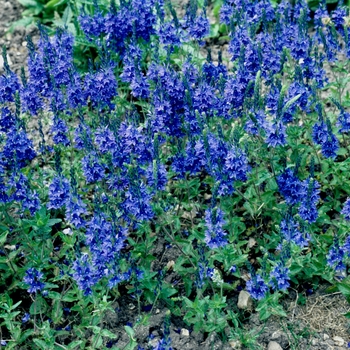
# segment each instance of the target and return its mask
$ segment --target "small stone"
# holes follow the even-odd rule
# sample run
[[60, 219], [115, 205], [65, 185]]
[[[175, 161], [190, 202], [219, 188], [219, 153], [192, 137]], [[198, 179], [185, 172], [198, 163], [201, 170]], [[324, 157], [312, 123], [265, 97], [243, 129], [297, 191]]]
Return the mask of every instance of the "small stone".
[[238, 301], [237, 305], [239, 309], [246, 309], [251, 308], [252, 304], [252, 300], [250, 295], [247, 291], [242, 290], [239, 294]]
[[317, 346], [318, 344], [318, 340], [316, 339], [312, 339], [311, 343], [313, 346]]
[[155, 313], [158, 314], [160, 313], [160, 310], [158, 309], [156, 309]]
[[134, 304], [130, 303], [129, 305], [129, 309], [132, 310], [136, 308], [136, 306]]
[[274, 341], [270, 341], [268, 345], [268, 350], [283, 350], [279, 343], [278, 343]]
[[253, 238], [249, 238], [248, 244], [248, 248], [251, 248], [255, 246], [256, 244], [256, 240]]
[[27, 45], [27, 41], [23, 41], [22, 44], [23, 47], [26, 47]]
[[158, 344], [160, 341], [160, 339], [156, 338], [152, 339], [147, 343], [153, 348], [156, 348]]
[[[4, 67], [4, 61], [2, 56], [0, 56], [0, 69], [1, 71]], [[11, 66], [12, 64], [12, 62], [9, 55], [7, 55], [8, 64]]]
[[71, 228], [67, 228], [62, 231], [65, 235], [72, 235], [73, 233], [72, 229]]
[[336, 346], [344, 346], [345, 342], [346, 341], [342, 338], [338, 336], [334, 336], [333, 339], [334, 342]]
[[182, 328], [181, 331], [181, 336], [185, 336], [188, 337], [190, 335], [189, 330]]
[[168, 270], [172, 269], [175, 264], [174, 260], [170, 260], [167, 264], [166, 266]]
[[282, 348], [287, 348], [289, 344], [288, 337], [283, 331], [279, 330], [273, 333], [270, 339], [274, 341], [275, 341], [280, 344]]
[[323, 340], [328, 340], [330, 338], [327, 334], [323, 334]]
[[241, 344], [239, 340], [233, 340], [229, 342], [229, 343], [231, 347], [232, 348], [237, 350], [241, 349]]

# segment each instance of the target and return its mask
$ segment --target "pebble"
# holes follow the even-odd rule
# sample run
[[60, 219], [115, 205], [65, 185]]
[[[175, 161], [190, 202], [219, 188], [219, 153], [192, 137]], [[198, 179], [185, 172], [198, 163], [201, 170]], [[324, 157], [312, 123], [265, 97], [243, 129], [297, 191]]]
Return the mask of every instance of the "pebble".
[[330, 338], [327, 334], [323, 334], [323, 340], [328, 340]]
[[250, 237], [248, 243], [248, 248], [252, 248], [253, 247], [256, 245], [256, 240], [255, 239]]
[[240, 350], [241, 348], [241, 344], [239, 340], [233, 340], [229, 342], [230, 345], [232, 349]]
[[[0, 70], [2, 70], [4, 66], [4, 61], [2, 56], [0, 56]], [[8, 64], [11, 66], [12, 64], [12, 62], [9, 55], [7, 55]]]
[[314, 347], [315, 346], [318, 344], [318, 340], [316, 339], [312, 339], [311, 343]]
[[71, 228], [67, 228], [62, 231], [65, 235], [73, 235], [73, 232]]
[[237, 305], [239, 309], [246, 309], [250, 308], [252, 304], [252, 300], [250, 295], [247, 291], [242, 290], [239, 294], [238, 301]]
[[342, 338], [338, 336], [334, 336], [333, 339], [334, 342], [336, 346], [344, 346], [345, 342], [346, 341]]
[[166, 266], [168, 270], [172, 269], [175, 264], [176, 263], [172, 260], [168, 261], [168, 262]]
[[158, 344], [160, 341], [160, 339], [156, 338], [152, 339], [147, 343], [151, 346], [153, 347], [151, 348], [157, 348]]
[[268, 345], [268, 350], [283, 350], [279, 343], [278, 343], [274, 341], [270, 341]]
[[189, 330], [188, 330], [184, 328], [182, 328], [181, 331], [181, 336], [185, 336], [188, 337], [190, 335]]
[[275, 341], [281, 345], [281, 347], [285, 348], [288, 347], [289, 344], [288, 337], [283, 331], [279, 330], [272, 333], [270, 340]]

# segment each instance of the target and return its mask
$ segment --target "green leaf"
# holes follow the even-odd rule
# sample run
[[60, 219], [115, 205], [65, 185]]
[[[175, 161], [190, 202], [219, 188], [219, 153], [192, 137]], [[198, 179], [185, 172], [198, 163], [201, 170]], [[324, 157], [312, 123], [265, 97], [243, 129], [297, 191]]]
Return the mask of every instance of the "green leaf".
[[0, 238], [0, 245], [4, 245], [6, 241], [7, 237], [7, 236], [9, 233], [9, 231], [4, 231], [6, 232], [1, 233]]
[[70, 291], [62, 297], [62, 301], [69, 302], [73, 302], [77, 300], [78, 300], [78, 298], [75, 292], [71, 291]]
[[22, 6], [27, 7], [38, 7], [43, 6], [40, 3], [34, 0], [17, 0]]
[[39, 295], [36, 295], [35, 297], [35, 301], [31, 304], [30, 309], [30, 314], [35, 315], [42, 313], [45, 313], [48, 307], [48, 305], [44, 298]]
[[13, 32], [15, 28], [23, 27], [27, 27], [32, 24], [35, 23], [35, 19], [32, 17], [26, 17], [12, 23], [8, 30], [8, 32], [12, 33]]
[[50, 0], [45, 6], [45, 8], [49, 9], [53, 9], [53, 8], [61, 5], [66, 3], [68, 1], [66, 0]]
[[166, 299], [172, 296], [178, 292], [176, 289], [172, 288], [166, 288], [168, 287], [164, 288], [163, 288], [161, 292], [161, 297], [165, 299]]
[[346, 279], [341, 282], [337, 284], [337, 286], [339, 290], [342, 294], [346, 296], [350, 296], [350, 286], [349, 279]]
[[289, 100], [287, 102], [283, 108], [282, 111], [282, 115], [298, 100], [301, 96], [301, 94], [299, 94], [295, 96]]
[[105, 337], [107, 337], [111, 339], [116, 339], [117, 337], [117, 335], [106, 329], [103, 329], [100, 334]]
[[44, 341], [40, 339], [33, 339], [34, 343], [41, 349], [43, 350], [47, 350], [48, 348], [48, 344]]
[[129, 338], [133, 339], [135, 335], [135, 333], [132, 327], [128, 326], [124, 326], [124, 328], [129, 337]]
[[75, 348], [83, 343], [83, 341], [81, 340], [77, 340], [72, 342], [67, 346], [67, 349], [71, 350], [75, 349]]
[[25, 341], [28, 337], [34, 333], [34, 329], [29, 329], [25, 331], [21, 334], [21, 335], [18, 341], [19, 343], [20, 344]]

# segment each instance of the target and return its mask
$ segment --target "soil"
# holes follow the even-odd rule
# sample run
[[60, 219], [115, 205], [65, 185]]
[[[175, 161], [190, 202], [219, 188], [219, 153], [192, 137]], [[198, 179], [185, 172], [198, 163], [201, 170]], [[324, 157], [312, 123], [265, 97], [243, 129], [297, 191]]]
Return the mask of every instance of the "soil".
[[[173, 350], [208, 350], [245, 349], [245, 344], [255, 338], [255, 349], [267, 349], [270, 342], [275, 340], [283, 349], [312, 350], [340, 350], [348, 348], [347, 344], [350, 340], [350, 322], [342, 315], [350, 310], [349, 305], [344, 297], [339, 293], [327, 294], [326, 290], [327, 286], [322, 286], [312, 295], [301, 297], [295, 290], [290, 290], [289, 294], [282, 302], [288, 316], [284, 318], [271, 317], [267, 322], [260, 322], [257, 312], [246, 312], [240, 339], [222, 342], [217, 334], [194, 333], [181, 317], [171, 317], [170, 334]], [[23, 8], [16, 0], [0, 0], [0, 46], [5, 45], [8, 50], [9, 63], [12, 70], [19, 74], [21, 67], [25, 65], [28, 54], [26, 47], [26, 35], [32, 35], [35, 43], [39, 37], [36, 27], [22, 28], [15, 28], [12, 33], [7, 31], [13, 21], [20, 19]], [[110, 312], [105, 315], [104, 326], [118, 336], [114, 345], [122, 349], [128, 342], [128, 337], [124, 329], [124, 325], [137, 323], [138, 316], [138, 310], [136, 301], [125, 292], [115, 305], [116, 313]], [[152, 315], [147, 311], [143, 311], [143, 314], [149, 314], [147, 324], [136, 327], [135, 334], [138, 344], [146, 349], [153, 348], [162, 337], [164, 317], [167, 311], [166, 305], [159, 303], [158, 307], [153, 310]], [[178, 254], [176, 246], [164, 249], [165, 241], [158, 240], [158, 244], [153, 253], [160, 258], [154, 265], [158, 268], [176, 260]], [[217, 61], [217, 53], [220, 49], [227, 52], [227, 43], [216, 42], [212, 44], [213, 60]], [[232, 294], [229, 304], [235, 311], [238, 298], [239, 290]], [[176, 277], [170, 268], [165, 278], [168, 282], [172, 283]], [[175, 6], [181, 13], [185, 7], [182, 0], [177, 0]], [[0, 73], [2, 73], [3, 63], [0, 59]], [[205, 58], [206, 52], [204, 47], [201, 51]], [[241, 345], [241, 339], [246, 338]]]

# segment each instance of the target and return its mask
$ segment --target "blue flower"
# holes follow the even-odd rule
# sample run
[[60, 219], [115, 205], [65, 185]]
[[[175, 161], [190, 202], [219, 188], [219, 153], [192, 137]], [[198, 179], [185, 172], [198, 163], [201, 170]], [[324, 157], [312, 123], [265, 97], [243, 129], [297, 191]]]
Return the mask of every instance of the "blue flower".
[[53, 140], [56, 145], [61, 144], [64, 146], [69, 146], [70, 142], [67, 136], [68, 130], [68, 128], [66, 124], [62, 119], [58, 118], [54, 118], [54, 123], [52, 127], [51, 126], [51, 131], [54, 135], [53, 136]]
[[339, 247], [339, 242], [337, 238], [336, 239], [335, 237], [334, 242], [327, 255], [327, 264], [331, 267], [337, 272], [341, 272], [345, 270], [346, 268], [345, 263], [344, 265], [345, 253], [344, 247]]
[[152, 195], [149, 192], [146, 186], [142, 182], [133, 185], [124, 194], [125, 198], [122, 204], [123, 211], [126, 217], [131, 217], [138, 221], [150, 220], [154, 215], [151, 204]]
[[73, 224], [76, 228], [80, 228], [85, 226], [85, 221], [82, 216], [87, 214], [86, 207], [86, 205], [78, 195], [74, 195], [70, 194], [65, 204], [66, 204], [66, 219], [69, 223]]
[[85, 87], [86, 97], [89, 97], [93, 107], [98, 107], [96, 106], [114, 108], [114, 106], [112, 103], [112, 99], [117, 96], [117, 87], [118, 87], [116, 78], [112, 68], [114, 68], [111, 66], [102, 69], [95, 73], [88, 73], [85, 77]]
[[38, 115], [38, 112], [43, 109], [44, 105], [43, 101], [38, 94], [33, 83], [28, 83], [28, 84], [22, 87], [20, 91], [20, 95], [21, 99], [22, 107], [23, 112], [29, 112], [32, 116]]
[[350, 220], [350, 197], [348, 197], [344, 204], [344, 206], [341, 212], [341, 214], [343, 214], [346, 220]]
[[103, 33], [105, 28], [104, 23], [104, 18], [98, 8], [95, 5], [95, 13], [93, 16], [89, 16], [85, 11], [84, 7], [81, 9], [80, 13], [81, 13], [78, 17], [79, 22], [80, 26], [82, 29], [88, 40], [92, 41], [96, 37], [98, 37]]
[[4, 157], [4, 165], [10, 168], [17, 166], [17, 167], [22, 168], [26, 166], [29, 162], [35, 158], [36, 154], [33, 148], [33, 143], [28, 137], [25, 131], [16, 129], [11, 129], [7, 136], [6, 142], [2, 152]]
[[20, 87], [19, 81], [17, 75], [12, 72], [9, 69], [6, 74], [1, 76], [0, 77], [0, 103], [10, 102], [14, 102], [14, 97], [16, 92], [19, 91]]
[[302, 219], [311, 223], [315, 222], [318, 216], [318, 212], [316, 206], [319, 200], [320, 196], [319, 197], [320, 189], [319, 191], [320, 185], [316, 180], [314, 180], [310, 177], [302, 183], [305, 189], [306, 196], [303, 197], [299, 209], [299, 214]]
[[204, 12], [201, 15], [196, 17], [190, 25], [188, 29], [189, 33], [192, 38], [196, 40], [200, 40], [202, 39], [209, 34], [210, 26], [209, 21]]
[[321, 121], [315, 124], [313, 128], [313, 132], [312, 135], [313, 141], [317, 144], [321, 144], [325, 142], [327, 138], [327, 128], [326, 124], [322, 119]]
[[86, 93], [83, 89], [83, 85], [81, 76], [75, 71], [73, 71], [70, 75], [70, 81], [68, 84], [66, 92], [68, 100], [69, 106], [74, 109], [75, 108], [81, 107], [86, 105], [87, 103], [88, 97]]
[[293, 242], [301, 248], [302, 248], [308, 245], [309, 238], [308, 236], [304, 237], [304, 236], [300, 230], [298, 224], [295, 220], [291, 215], [287, 214], [282, 220], [280, 224], [280, 229], [284, 239], [289, 242]]
[[83, 254], [82, 256], [73, 263], [73, 271], [74, 269], [73, 277], [78, 285], [79, 288], [84, 291], [84, 296], [92, 295], [92, 287], [97, 283], [98, 279], [96, 276], [96, 271], [90, 262], [87, 254]]
[[172, 340], [171, 342], [170, 333], [170, 327], [171, 323], [170, 318], [167, 314], [165, 317], [164, 323], [164, 327], [163, 338], [159, 341], [155, 347], [153, 347], [153, 350], [173, 350], [173, 348], [171, 346]]
[[62, 208], [65, 204], [69, 197], [70, 190], [70, 186], [69, 181], [65, 178], [61, 176], [56, 176], [53, 180], [49, 187], [49, 203], [47, 204], [47, 208], [50, 209], [58, 209]]
[[181, 42], [180, 37], [179, 27], [178, 29], [173, 22], [164, 22], [160, 27], [158, 33], [160, 40], [160, 41], [163, 45], [167, 45], [180, 46]]
[[149, 166], [146, 171], [146, 175], [148, 186], [158, 191], [165, 190], [166, 185], [168, 181], [167, 177], [167, 173], [166, 169], [164, 165], [159, 163], [159, 162], [154, 161], [154, 163], [149, 165]]
[[282, 146], [286, 145], [287, 142], [286, 137], [286, 127], [283, 123], [282, 121], [275, 121], [272, 125], [271, 123], [267, 126], [266, 131], [267, 135], [266, 136], [266, 142], [269, 146], [274, 148], [278, 146]]
[[216, 100], [217, 100], [214, 92], [214, 88], [209, 85], [205, 83], [201, 83], [194, 92], [193, 97], [193, 108], [197, 110], [201, 113], [204, 112], [208, 115], [213, 115], [215, 104], [216, 106]]
[[89, 154], [85, 156], [82, 160], [82, 167], [87, 183], [94, 183], [100, 181], [104, 178], [105, 168], [101, 163], [100, 159], [96, 153], [94, 152], [90, 152]]
[[116, 142], [115, 137], [112, 131], [110, 131], [107, 127], [103, 128], [101, 127], [96, 130], [95, 135], [95, 142], [100, 152], [105, 153], [109, 152], [107, 151], [112, 151], [116, 146]]
[[0, 125], [0, 131], [7, 133], [8, 132], [15, 126], [16, 120], [15, 116], [12, 114], [8, 107], [3, 107], [1, 108]]
[[290, 272], [288, 268], [284, 266], [282, 262], [279, 262], [273, 269], [270, 274], [272, 279], [271, 284], [272, 288], [275, 289], [282, 290], [286, 291], [289, 286], [290, 286], [289, 281], [290, 280], [289, 275]]
[[227, 25], [230, 25], [230, 20], [234, 13], [234, 9], [232, 5], [232, 4], [223, 2], [225, 3], [220, 7], [220, 22], [221, 22]]
[[250, 171], [250, 167], [248, 163], [248, 159], [246, 153], [241, 149], [235, 146], [233, 146], [227, 153], [226, 160], [224, 166], [224, 171], [227, 175], [230, 180], [235, 181], [247, 181], [247, 175]]
[[211, 209], [207, 209], [205, 212], [205, 223], [206, 227], [205, 236], [205, 242], [211, 250], [212, 249], [219, 248], [225, 246], [228, 242], [226, 237], [224, 237], [228, 234], [224, 231], [223, 226], [227, 223], [224, 219], [224, 212], [219, 208], [215, 208]]
[[15, 172], [8, 181], [8, 189], [11, 193], [10, 200], [17, 201], [22, 204], [22, 209], [26, 211], [26, 209], [30, 211], [31, 215], [34, 215], [36, 211], [40, 208], [40, 201], [37, 192], [31, 189], [30, 184], [27, 177], [20, 172], [19, 177]]
[[130, 85], [132, 95], [136, 98], [148, 98], [150, 94], [150, 87], [149, 83], [142, 73], [141, 72], [137, 72]]
[[90, 127], [83, 123], [80, 123], [78, 127], [75, 132], [75, 140], [74, 138], [75, 147], [79, 150], [87, 149], [88, 150], [92, 149], [93, 144], [92, 141], [92, 133]]
[[326, 139], [322, 142], [321, 146], [322, 154], [327, 158], [334, 158], [337, 156], [337, 152], [339, 148], [339, 142], [336, 136], [333, 134], [329, 120], [327, 120], [327, 132]]
[[28, 322], [30, 318], [30, 314], [29, 313], [25, 313], [23, 317], [22, 318], [22, 323], [24, 323]]
[[337, 125], [340, 129], [338, 130], [342, 133], [348, 133], [350, 130], [350, 113], [346, 112], [343, 108], [340, 112], [337, 123]]
[[266, 294], [266, 293], [269, 289], [263, 278], [258, 274], [253, 274], [252, 278], [246, 283], [246, 288], [247, 290], [254, 299], [260, 300], [264, 298]]
[[42, 282], [43, 274], [43, 273], [33, 268], [29, 268], [26, 272], [26, 273], [23, 280], [29, 287], [28, 292], [32, 294], [32, 293], [36, 293], [43, 290], [46, 284]]
[[289, 204], [296, 204], [300, 202], [304, 197], [306, 193], [305, 188], [302, 183], [294, 173], [291, 169], [286, 169], [284, 173], [278, 176], [277, 179], [278, 186], [281, 193], [285, 198], [286, 202]]

